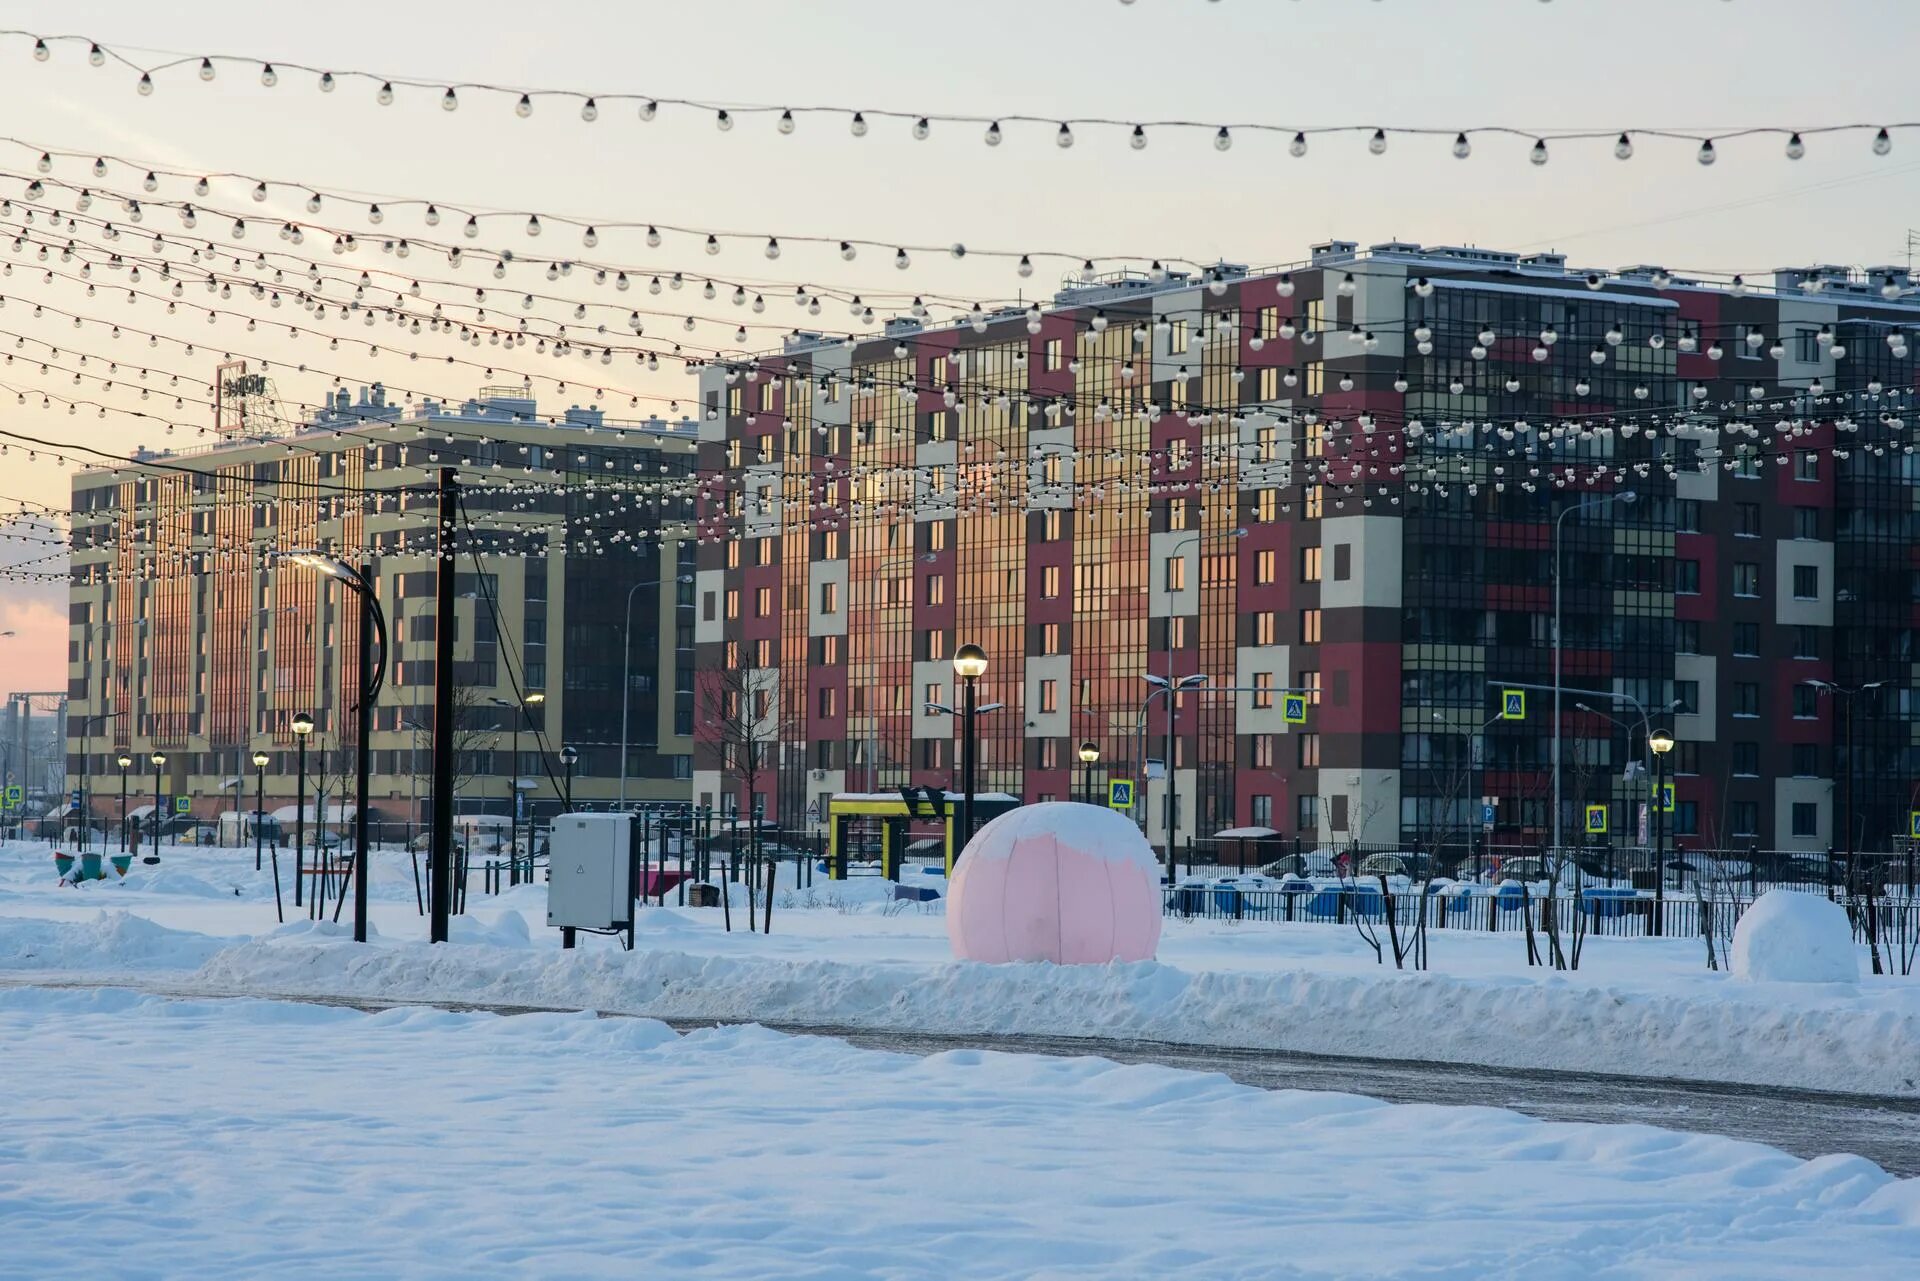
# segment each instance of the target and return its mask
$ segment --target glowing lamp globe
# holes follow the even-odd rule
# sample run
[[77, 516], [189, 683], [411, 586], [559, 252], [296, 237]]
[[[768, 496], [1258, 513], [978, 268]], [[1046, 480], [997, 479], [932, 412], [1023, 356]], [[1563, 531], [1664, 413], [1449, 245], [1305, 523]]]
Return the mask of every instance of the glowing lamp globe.
[[961, 855], [948, 894], [947, 929], [957, 959], [987, 962], [1049, 961], [1059, 964], [1093, 964], [1154, 959], [1162, 925], [1160, 870], [1150, 846], [1134, 824], [1115, 810], [1086, 804], [1055, 802], [1023, 806], [984, 824]]

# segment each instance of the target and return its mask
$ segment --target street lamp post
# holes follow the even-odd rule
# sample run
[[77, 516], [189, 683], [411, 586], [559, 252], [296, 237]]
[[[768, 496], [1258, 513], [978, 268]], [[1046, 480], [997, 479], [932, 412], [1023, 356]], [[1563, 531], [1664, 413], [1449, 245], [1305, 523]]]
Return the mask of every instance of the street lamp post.
[[1676, 742], [1671, 732], [1664, 729], [1655, 729], [1648, 734], [1648, 745], [1656, 757], [1656, 777], [1654, 801], [1654, 829], [1657, 872], [1656, 881], [1656, 905], [1653, 934], [1659, 935], [1664, 932], [1663, 910], [1666, 873], [1665, 858], [1666, 824], [1665, 820], [1666, 786], [1669, 764], [1668, 758]]
[[162, 778], [161, 771], [167, 759], [164, 753], [155, 751], [150, 758], [155, 768], [153, 840], [148, 854], [143, 861], [150, 864], [159, 862], [159, 845], [162, 803]]
[[1083, 792], [1086, 803], [1096, 804], [1093, 786], [1093, 766], [1099, 760], [1100, 752], [1098, 745], [1090, 740], [1081, 742], [1077, 753], [1083, 766]]
[[117, 763], [122, 772], [122, 779], [120, 813], [120, 850], [123, 855], [127, 852], [128, 771], [133, 763], [132, 757], [124, 751], [117, 756]]
[[290, 726], [297, 743], [296, 824], [295, 902], [296, 908], [302, 904], [304, 872], [304, 822], [307, 742], [314, 729], [314, 720], [310, 713], [300, 712], [293, 716]]
[[976, 682], [987, 671], [988, 661], [985, 651], [977, 644], [967, 643], [957, 649], [952, 661], [955, 672], [961, 677], [964, 685], [962, 763], [963, 802], [962, 815], [962, 850], [971, 839], [975, 830], [975, 795], [976, 719], [978, 712]]
[[1562, 846], [1562, 767], [1561, 728], [1562, 632], [1561, 620], [1562, 580], [1560, 543], [1562, 523], [1567, 515], [1580, 510], [1602, 506], [1616, 501], [1632, 504], [1638, 497], [1633, 490], [1600, 496], [1569, 505], [1555, 516], [1553, 531], [1554, 620], [1553, 625], [1553, 727], [1552, 744], [1553, 815], [1551, 829], [1555, 848]]
[[565, 770], [565, 783], [564, 802], [565, 808], [569, 811], [573, 809], [572, 790], [574, 769], [578, 759], [578, 753], [570, 744], [563, 747], [559, 755]]
[[[621, 723], [621, 750], [619, 796], [621, 808], [625, 809], [628, 768], [628, 733], [630, 694], [630, 674], [631, 656], [630, 641], [633, 599], [636, 592], [643, 587], [664, 585], [667, 580], [657, 579], [652, 581], [636, 583], [631, 586], [627, 595], [623, 631], [623, 659]], [[672, 581], [676, 583], [690, 583], [694, 581], [692, 575], [679, 575]]]
[[252, 762], [256, 768], [256, 807], [253, 819], [256, 841], [256, 871], [261, 870], [262, 863], [264, 785], [264, 769], [270, 759], [264, 751], [256, 751], [252, 756]]
[[[368, 843], [372, 707], [382, 687], [389, 645], [384, 614], [379, 604], [372, 565], [356, 567], [343, 560], [309, 552], [292, 553], [290, 559], [341, 581], [360, 597], [358, 651], [360, 671], [356, 743], [356, 803], [353, 876], [355, 896], [354, 941], [366, 942], [370, 862]], [[379, 659], [371, 659], [377, 635]]]
[[[1172, 763], [1175, 740], [1176, 695], [1181, 691], [1205, 685], [1211, 677], [1197, 672], [1174, 680], [1170, 670], [1167, 678], [1148, 673], [1142, 677], [1152, 687], [1143, 700], [1138, 725], [1138, 753], [1144, 765], [1147, 717], [1153, 700], [1164, 695], [1169, 699], [1168, 725], [1163, 766], [1167, 787], [1166, 821], [1168, 884], [1174, 881], [1174, 857], [1176, 822], [1176, 781]], [[1147, 828], [1148, 816], [1142, 799], [1141, 823], [1143, 834]], [[1143, 790], [1136, 796], [1143, 796]]]

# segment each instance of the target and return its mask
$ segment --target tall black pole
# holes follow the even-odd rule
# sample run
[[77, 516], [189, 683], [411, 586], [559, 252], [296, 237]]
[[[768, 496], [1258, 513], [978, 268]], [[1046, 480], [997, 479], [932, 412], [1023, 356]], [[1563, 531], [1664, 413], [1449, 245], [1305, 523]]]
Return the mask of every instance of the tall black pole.
[[296, 832], [294, 901], [296, 906], [302, 905], [304, 873], [304, 813], [306, 734], [297, 734]]
[[[354, 890], [355, 907], [354, 938], [358, 943], [367, 941], [370, 858], [368, 847], [370, 740], [372, 725], [372, 700], [380, 682], [370, 664], [373, 641], [374, 595], [371, 563], [363, 568], [359, 598], [358, 649], [361, 687], [358, 700]], [[383, 668], [386, 656], [382, 651], [380, 661]]]
[[162, 783], [162, 763], [155, 761], [155, 786], [154, 793], [155, 799], [152, 847], [149, 852], [149, 858], [156, 861], [159, 857], [159, 845], [161, 829]]
[[1664, 885], [1667, 873], [1665, 855], [1666, 826], [1665, 817], [1667, 762], [1670, 751], [1657, 753], [1656, 792], [1654, 803], [1654, 829], [1657, 877], [1656, 882], [1656, 908], [1653, 934], [1664, 935]]
[[262, 820], [264, 784], [264, 765], [256, 765], [256, 807], [254, 823], [256, 838], [256, 871], [261, 870], [262, 864], [263, 824]]
[[976, 677], [967, 674], [964, 678], [963, 760], [962, 764], [963, 790], [962, 829], [962, 851], [974, 834], [975, 792]]
[[122, 780], [120, 818], [120, 853], [127, 854], [127, 838], [128, 779], [127, 768], [122, 766]]
[[433, 793], [431, 817], [431, 895], [430, 942], [448, 941], [452, 870], [452, 828], [454, 723], [453, 648], [454, 582], [453, 532], [457, 511], [457, 485], [453, 468], [439, 470], [439, 521], [436, 574], [435, 680], [433, 730]]
[[1853, 883], [1854, 853], [1853, 781], [1855, 768], [1854, 705], [1857, 693], [1845, 697], [1847, 757], [1843, 796], [1844, 800], [1846, 830], [1844, 842], [1848, 883], [1850, 887]]
[[520, 797], [518, 773], [518, 740], [520, 729], [520, 718], [525, 715], [524, 702], [517, 705], [511, 740], [511, 755], [509, 773], [510, 795], [510, 817], [509, 856], [511, 884], [517, 885], [519, 868], [517, 843]]

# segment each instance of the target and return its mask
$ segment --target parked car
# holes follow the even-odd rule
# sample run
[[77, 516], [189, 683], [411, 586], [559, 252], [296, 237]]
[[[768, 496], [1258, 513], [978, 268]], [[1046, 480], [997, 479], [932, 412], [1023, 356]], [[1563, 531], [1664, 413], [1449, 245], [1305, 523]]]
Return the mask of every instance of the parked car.
[[1333, 852], [1325, 848], [1288, 855], [1272, 861], [1258, 869], [1260, 875], [1277, 879], [1288, 875], [1331, 878], [1340, 874]]

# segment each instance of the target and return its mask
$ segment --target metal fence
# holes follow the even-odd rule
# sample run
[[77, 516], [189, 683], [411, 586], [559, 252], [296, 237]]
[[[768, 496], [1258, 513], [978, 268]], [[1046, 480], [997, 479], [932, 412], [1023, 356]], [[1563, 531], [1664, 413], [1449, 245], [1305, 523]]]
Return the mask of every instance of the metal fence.
[[[1225, 882], [1210, 885], [1190, 883], [1164, 889], [1164, 913], [1185, 919], [1346, 924], [1377, 923], [1384, 927], [1390, 909], [1395, 927], [1404, 933], [1424, 922], [1429, 931], [1524, 932], [1528, 927], [1545, 934], [1550, 920], [1564, 936], [1579, 930], [1595, 936], [1650, 937], [1698, 937], [1709, 929], [1728, 936], [1754, 898], [1720, 891], [1658, 898], [1636, 891], [1607, 888], [1543, 897], [1509, 884], [1495, 893], [1457, 893], [1444, 886], [1428, 892], [1383, 893], [1377, 885], [1334, 885], [1297, 881], [1274, 888], [1250, 888]], [[1920, 936], [1920, 896], [1852, 895], [1838, 899], [1849, 915], [1857, 942], [1866, 940], [1870, 916], [1875, 936], [1884, 946], [1909, 949]]]

